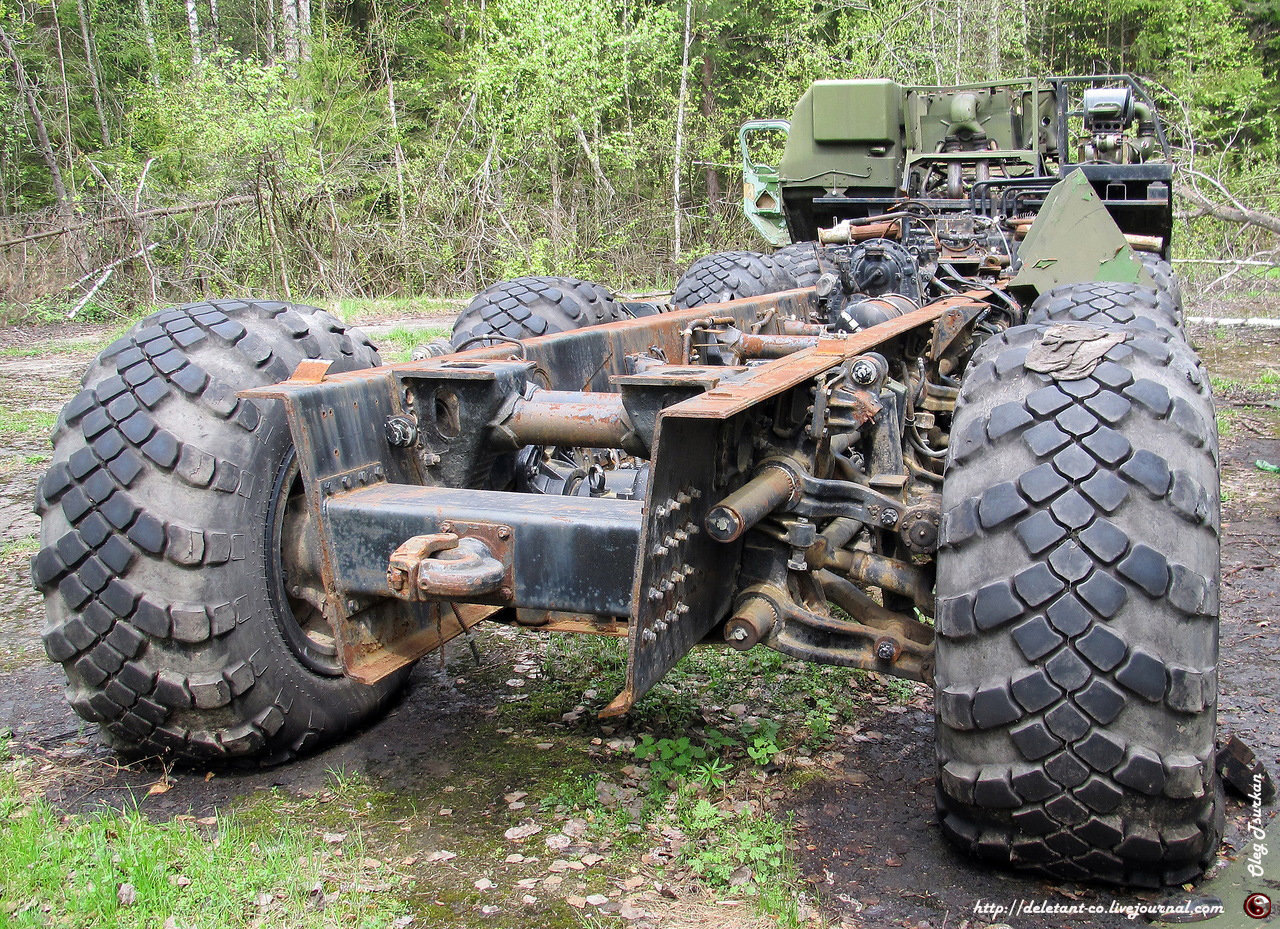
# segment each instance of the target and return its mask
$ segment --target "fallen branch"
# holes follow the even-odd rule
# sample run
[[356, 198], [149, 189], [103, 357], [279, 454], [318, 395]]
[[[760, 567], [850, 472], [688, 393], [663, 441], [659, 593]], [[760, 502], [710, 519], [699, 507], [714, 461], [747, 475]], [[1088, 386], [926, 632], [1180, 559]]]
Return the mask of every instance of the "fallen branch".
[[101, 276], [95, 283], [77, 303], [68, 314], [68, 319], [74, 319], [78, 313], [89, 301], [98, 290], [111, 277], [115, 270], [114, 266], [107, 268]]
[[146, 258], [148, 252], [157, 247], [159, 243], [151, 243], [151, 244], [130, 255], [119, 258], [102, 267], [88, 273], [74, 283], [73, 288], [79, 286], [95, 275], [101, 276], [76, 304], [69, 313], [67, 318], [72, 319], [84, 308], [92, 297], [109, 279], [119, 265], [136, 258]]
[[1202, 209], [1205, 214], [1224, 221], [1245, 225], [1252, 225], [1280, 235], [1280, 218], [1272, 215], [1248, 208], [1231, 197], [1234, 205], [1230, 206], [1210, 200], [1194, 187], [1186, 184], [1177, 184], [1175, 193]]
[[73, 283], [68, 289], [78, 287], [93, 277], [115, 268], [121, 264], [134, 259], [144, 257], [145, 253], [155, 249], [160, 243], [150, 243], [145, 249], [141, 249], [131, 254], [114, 260], [103, 266], [89, 272]]
[[1280, 267], [1280, 263], [1273, 261], [1267, 261], [1244, 259], [1173, 259], [1172, 264], [1230, 265], [1253, 266], [1271, 268]]
[[141, 211], [130, 216], [126, 215], [103, 217], [65, 225], [59, 228], [46, 230], [11, 239], [0, 241], [0, 248], [6, 248], [39, 240], [99, 226], [120, 223], [128, 223], [139, 220], [190, 213], [206, 209], [237, 206], [255, 202], [256, 195], [240, 195], [219, 200], [210, 200], [178, 206], [162, 207]]

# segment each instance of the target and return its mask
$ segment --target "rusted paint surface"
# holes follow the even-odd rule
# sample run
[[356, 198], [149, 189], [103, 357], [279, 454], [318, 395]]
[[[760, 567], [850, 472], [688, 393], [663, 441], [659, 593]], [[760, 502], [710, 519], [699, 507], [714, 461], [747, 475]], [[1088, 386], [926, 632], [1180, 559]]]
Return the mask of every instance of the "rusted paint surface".
[[932, 322], [953, 307], [970, 303], [982, 296], [982, 292], [972, 292], [936, 302], [845, 338], [828, 338], [820, 340], [816, 346], [792, 354], [775, 362], [752, 370], [744, 379], [732, 384], [722, 384], [667, 411], [672, 416], [701, 419], [728, 419], [783, 391], [796, 386], [851, 358], [875, 348], [900, 335]]

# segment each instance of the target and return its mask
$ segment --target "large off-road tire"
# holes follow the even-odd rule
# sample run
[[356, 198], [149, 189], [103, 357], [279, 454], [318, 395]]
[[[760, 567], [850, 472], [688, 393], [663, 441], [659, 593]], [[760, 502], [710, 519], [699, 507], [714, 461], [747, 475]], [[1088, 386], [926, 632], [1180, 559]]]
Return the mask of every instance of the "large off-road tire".
[[1222, 800], [1214, 769], [1219, 551], [1219, 499], [1215, 421], [1205, 373], [1186, 342], [1164, 333], [1130, 332], [1086, 378], [1058, 381], [1023, 368], [1027, 350], [1051, 327], [1027, 325], [985, 342], [968, 366], [956, 413], [944, 487], [937, 583], [937, 722], [938, 800], [942, 829], [953, 842], [979, 857], [1059, 877], [1153, 886], [1192, 880], [1213, 860], [1222, 830]]
[[772, 257], [753, 252], [732, 251], [711, 254], [695, 261], [678, 281], [672, 299], [674, 306], [685, 308], [774, 293], [799, 286], [789, 273]]
[[510, 339], [525, 339], [598, 324], [630, 319], [632, 315], [603, 286], [570, 278], [550, 277], [523, 277], [491, 285], [477, 295], [455, 320], [452, 342], [456, 348], [470, 339], [495, 334]]
[[1155, 283], [1156, 289], [1167, 295], [1177, 309], [1180, 319], [1184, 306], [1179, 277], [1172, 267], [1171, 263], [1156, 254], [1148, 252], [1134, 252], [1135, 256], [1141, 261], [1151, 275]]
[[1183, 336], [1181, 311], [1169, 293], [1140, 285], [1108, 282], [1090, 282], [1058, 286], [1037, 298], [1028, 312], [1027, 323], [1056, 323], [1089, 322], [1121, 326], [1136, 330], [1147, 330]]
[[788, 245], [774, 252], [770, 257], [788, 273], [798, 287], [809, 287], [815, 285], [823, 272], [820, 266], [817, 255], [818, 244], [813, 242], [801, 242]]
[[69, 703], [81, 717], [99, 724], [109, 744], [130, 754], [162, 754], [186, 761], [252, 756], [265, 763], [279, 762], [336, 737], [383, 708], [407, 675], [408, 668], [370, 687], [345, 678], [320, 613], [284, 589], [302, 583], [280, 549], [304, 509], [283, 403], [236, 397], [241, 389], [285, 380], [303, 358], [330, 358], [336, 371], [377, 365], [378, 355], [367, 339], [320, 310], [281, 303], [226, 301], [169, 308], [145, 318], [101, 354], [84, 376], [80, 393], [63, 408], [55, 429], [53, 461], [37, 489], [42, 547], [31, 563], [34, 582], [46, 595], [46, 653], [65, 668]]

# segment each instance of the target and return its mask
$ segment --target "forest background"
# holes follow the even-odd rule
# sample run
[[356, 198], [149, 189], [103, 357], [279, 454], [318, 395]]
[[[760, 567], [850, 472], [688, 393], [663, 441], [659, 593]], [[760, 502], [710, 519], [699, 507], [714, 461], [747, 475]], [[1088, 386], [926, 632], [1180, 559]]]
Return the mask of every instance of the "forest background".
[[1132, 72], [1145, 77], [1166, 118], [1179, 159], [1177, 253], [1210, 278], [1273, 266], [1280, 223], [1280, 0], [756, 0], [442, 0], [400, 3], [360, 0], [0, 0], [0, 319], [126, 314], [161, 303], [207, 295], [254, 294], [290, 298], [458, 295], [522, 273], [570, 275], [634, 290], [668, 286], [693, 257], [727, 247], [761, 248], [741, 216], [736, 128], [745, 118], [784, 117], [808, 83], [822, 77], [885, 77], [913, 83], [947, 83], [1041, 74]]

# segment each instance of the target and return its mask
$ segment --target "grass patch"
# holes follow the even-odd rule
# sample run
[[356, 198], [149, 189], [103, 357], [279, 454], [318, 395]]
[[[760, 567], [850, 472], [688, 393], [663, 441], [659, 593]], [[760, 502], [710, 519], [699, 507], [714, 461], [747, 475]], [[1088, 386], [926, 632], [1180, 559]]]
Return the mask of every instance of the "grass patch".
[[1235, 422], [1238, 415], [1235, 410], [1227, 409], [1219, 409], [1216, 413], [1216, 425], [1219, 436], [1223, 437], [1233, 435], [1235, 428]]
[[436, 298], [432, 297], [415, 297], [411, 298], [340, 298], [327, 303], [323, 307], [348, 324], [357, 324], [402, 316], [452, 315], [462, 311], [471, 297]]
[[408, 909], [393, 891], [404, 879], [364, 860], [358, 848], [338, 858], [320, 838], [278, 818], [260, 823], [231, 814], [212, 821], [152, 823], [137, 809], [65, 816], [44, 801], [24, 778], [27, 763], [17, 758], [0, 771], [0, 859], [6, 863], [0, 878], [0, 922], [14, 926], [122, 927], [158, 927], [169, 921], [183, 927], [299, 926], [388, 927]]
[[69, 340], [45, 340], [27, 345], [0, 348], [0, 357], [13, 358], [47, 357], [46, 356], [79, 354], [99, 351], [114, 340], [115, 336], [108, 338], [84, 338]]
[[16, 409], [0, 406], [0, 435], [35, 434], [51, 434], [57, 419], [57, 413], [32, 409]]
[[[630, 735], [618, 743], [631, 764], [566, 774], [541, 790], [542, 811], [585, 821], [590, 836], [609, 839], [615, 847], [650, 846], [659, 835], [669, 850], [668, 871], [696, 878], [721, 896], [740, 897], [783, 926], [800, 926], [804, 887], [789, 847], [791, 832], [789, 814], [762, 800], [761, 786], [798, 756], [817, 754], [831, 744], [841, 726], [863, 713], [868, 703], [902, 703], [917, 696], [911, 683], [893, 680], [882, 682], [863, 672], [800, 662], [763, 647], [744, 653], [706, 646], [692, 650], [628, 715]], [[605, 638], [552, 636], [536, 684], [499, 711], [503, 720], [531, 727], [591, 712], [585, 704], [611, 696], [625, 681], [624, 643]], [[815, 770], [797, 765], [798, 772]]]
[[375, 341], [385, 361], [394, 362], [409, 361], [413, 348], [437, 338], [447, 338], [453, 330], [448, 326], [424, 327], [413, 327], [397, 326], [388, 332], [377, 336]]
[[21, 558], [28, 558], [36, 553], [39, 547], [38, 536], [33, 533], [23, 538], [8, 541], [0, 545], [0, 563]]
[[6, 456], [0, 459], [0, 476], [7, 476], [19, 472], [25, 468], [43, 465], [52, 459], [50, 454], [27, 454], [23, 455]]

